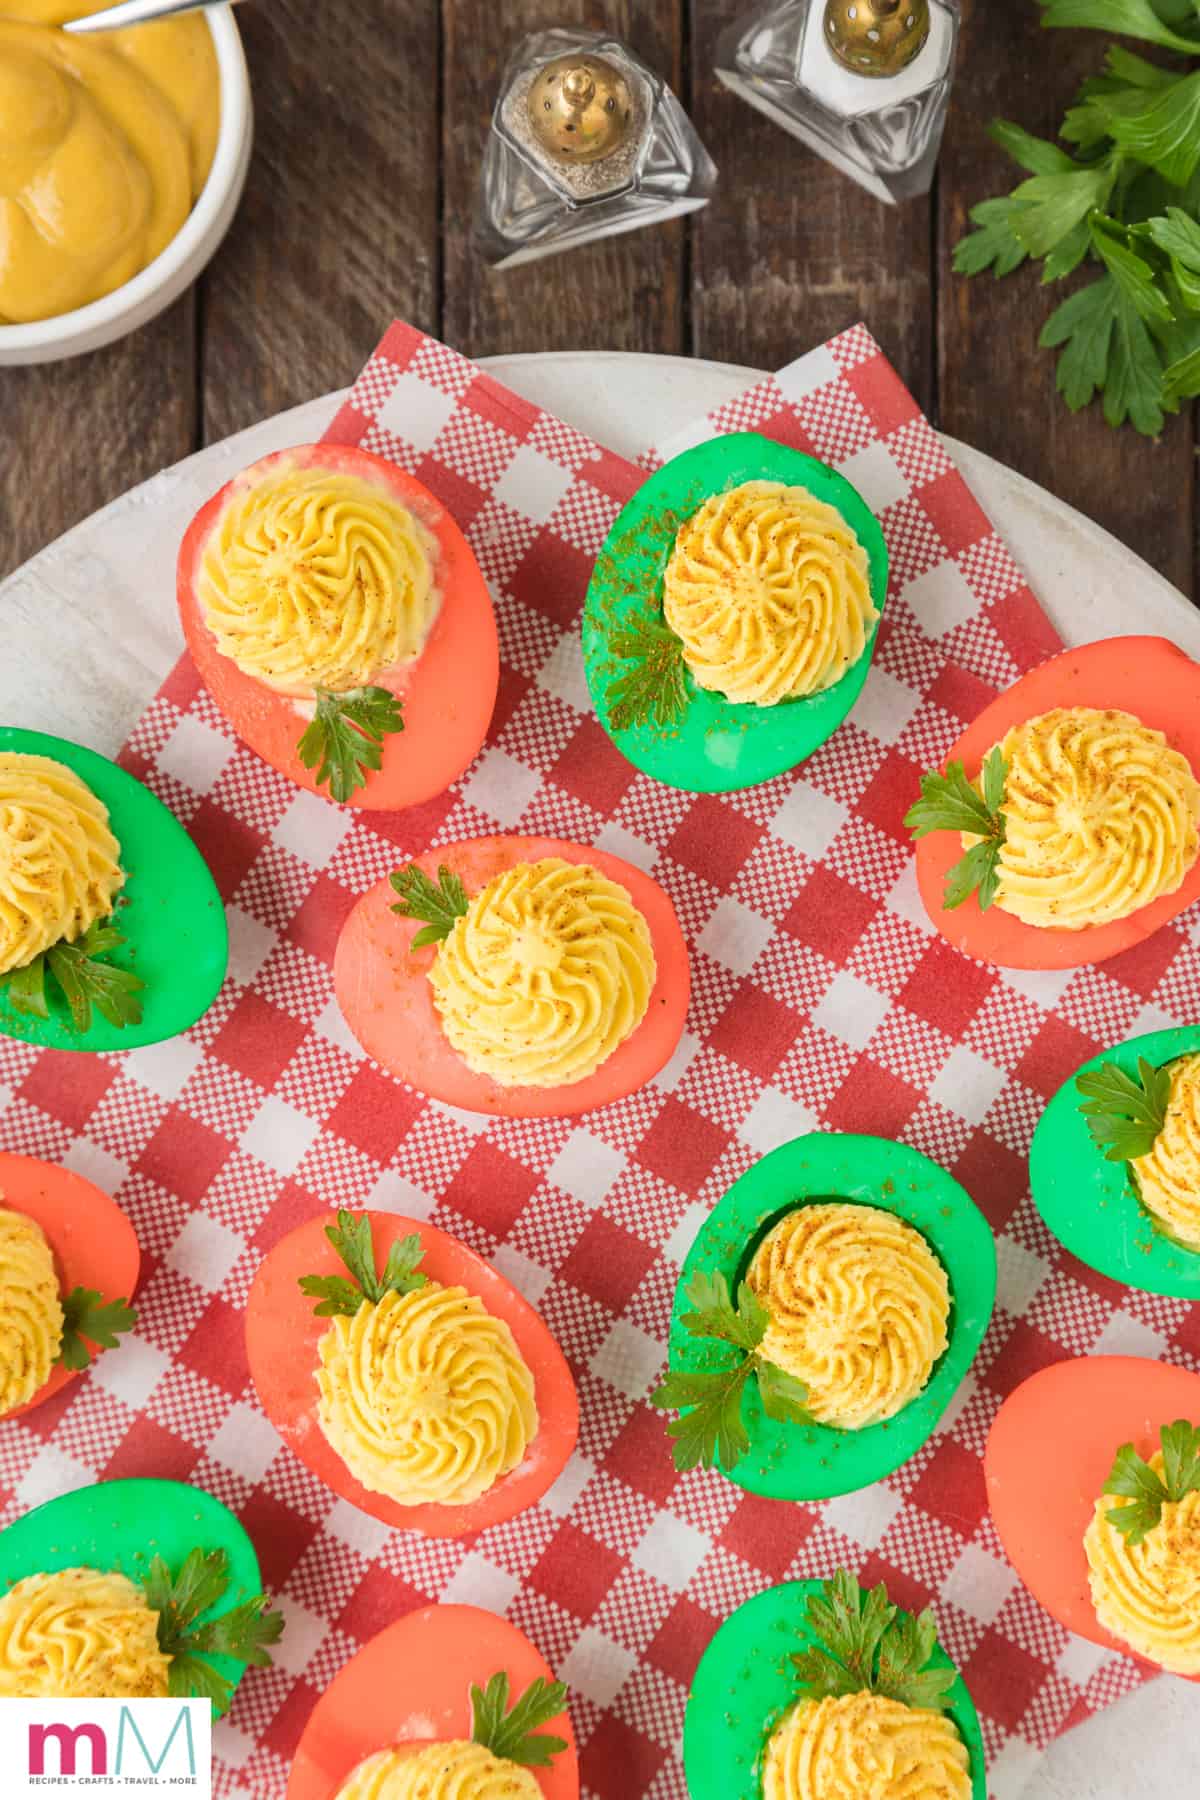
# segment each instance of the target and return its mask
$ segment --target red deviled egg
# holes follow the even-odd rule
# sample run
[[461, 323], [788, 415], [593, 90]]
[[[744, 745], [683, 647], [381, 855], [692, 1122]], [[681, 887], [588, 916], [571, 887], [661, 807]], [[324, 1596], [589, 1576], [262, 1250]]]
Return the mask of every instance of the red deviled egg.
[[469, 544], [446, 509], [423, 484], [391, 463], [351, 446], [303, 445], [265, 457], [228, 482], [195, 516], [181, 544], [177, 576], [178, 603], [187, 644], [204, 683], [241, 738], [269, 763], [300, 786], [360, 808], [393, 810], [420, 803], [439, 793], [469, 765], [484, 739], [494, 706], [499, 672], [497, 628], [489, 592]]
[[685, 941], [668, 894], [651, 877], [607, 852], [551, 838], [498, 836], [457, 842], [426, 853], [371, 888], [357, 903], [341, 931], [334, 967], [336, 997], [353, 1034], [378, 1064], [431, 1098], [474, 1112], [526, 1117], [574, 1115], [625, 1097], [651, 1079], [670, 1059], [681, 1035], [689, 1000], [689, 964]]
[[[457, 1794], [493, 1791], [512, 1795], [512, 1800], [579, 1800], [579, 1768], [565, 1692], [537, 1651], [516, 1625], [472, 1605], [434, 1605], [409, 1614], [378, 1634], [342, 1668], [314, 1707], [293, 1758], [286, 1800], [365, 1800], [383, 1794], [390, 1800], [450, 1800]], [[520, 1734], [508, 1726], [512, 1718], [522, 1723]]]
[[1034, 1598], [1068, 1630], [1099, 1644], [1200, 1680], [1200, 1377], [1179, 1367], [1131, 1357], [1097, 1356], [1060, 1362], [1029, 1377], [1005, 1401], [993, 1422], [984, 1458], [991, 1515], [1006, 1553]]
[[136, 1320], [128, 1304], [137, 1284], [141, 1257], [133, 1227], [114, 1201], [85, 1177], [26, 1155], [0, 1153], [0, 1425], [48, 1399], [89, 1363], [100, 1349], [113, 1347]]
[[438, 1537], [457, 1537], [509, 1519], [541, 1497], [564, 1468], [577, 1440], [578, 1404], [571, 1372], [551, 1332], [511, 1283], [459, 1241], [426, 1223], [379, 1211], [355, 1215], [342, 1209], [334, 1225], [322, 1214], [297, 1227], [272, 1248], [257, 1271], [246, 1306], [246, 1342], [251, 1373], [264, 1409], [291, 1450], [334, 1491], [385, 1523]]
[[1065, 651], [1030, 672], [986, 708], [953, 746], [944, 772], [923, 778], [921, 798], [905, 819], [917, 841], [917, 875], [923, 902], [936, 928], [953, 946], [984, 962], [1020, 969], [1064, 969], [1103, 962], [1143, 941], [1200, 896], [1200, 667], [1168, 640], [1152, 637], [1122, 637]]

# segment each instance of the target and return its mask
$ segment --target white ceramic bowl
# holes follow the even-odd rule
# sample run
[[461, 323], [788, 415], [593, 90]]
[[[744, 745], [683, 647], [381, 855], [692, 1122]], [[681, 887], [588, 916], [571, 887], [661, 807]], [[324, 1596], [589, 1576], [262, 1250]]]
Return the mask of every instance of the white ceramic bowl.
[[230, 6], [212, 6], [206, 13], [215, 48], [220, 79], [221, 114], [214, 160], [204, 187], [181, 229], [157, 257], [129, 281], [102, 298], [65, 314], [25, 324], [0, 324], [0, 365], [43, 363], [64, 359], [105, 345], [137, 328], [166, 308], [201, 272], [224, 237], [240, 199], [250, 157], [253, 123], [250, 85], [240, 36]]

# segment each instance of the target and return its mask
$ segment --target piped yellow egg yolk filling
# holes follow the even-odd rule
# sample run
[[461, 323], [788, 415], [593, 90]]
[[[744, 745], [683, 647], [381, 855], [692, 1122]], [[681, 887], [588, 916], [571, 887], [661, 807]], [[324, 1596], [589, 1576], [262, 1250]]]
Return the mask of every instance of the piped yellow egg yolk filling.
[[801, 1702], [787, 1714], [770, 1739], [763, 1764], [763, 1800], [926, 1800], [970, 1800], [972, 1789], [968, 1752], [951, 1718], [866, 1692]]
[[352, 1317], [336, 1316], [318, 1344], [318, 1419], [324, 1435], [359, 1483], [403, 1506], [471, 1504], [521, 1463], [539, 1427], [533, 1378], [506, 1323], [490, 1314], [477, 1295], [431, 1282], [405, 1295], [389, 1290], [377, 1304], [366, 1300]]
[[1200, 1054], [1190, 1054], [1170, 1064], [1170, 1092], [1165, 1120], [1151, 1151], [1129, 1164], [1143, 1205], [1178, 1242], [1200, 1252]]
[[334, 1800], [543, 1800], [543, 1792], [532, 1770], [495, 1755], [491, 1750], [472, 1742], [456, 1740], [427, 1746], [417, 1751], [385, 1750], [359, 1764], [334, 1796]]
[[120, 848], [109, 826], [107, 808], [71, 770], [47, 757], [0, 752], [0, 974], [22, 967], [58, 942], [76, 940], [93, 922], [108, 916], [125, 878], [119, 864]]
[[31, 1218], [3, 1207], [0, 1193], [0, 1416], [28, 1402], [47, 1382], [61, 1347], [64, 1316], [52, 1252], [40, 1225]]
[[310, 699], [317, 687], [339, 692], [367, 684], [419, 656], [434, 621], [440, 598], [435, 582], [436, 541], [424, 524], [380, 486], [353, 475], [327, 468], [283, 464], [255, 480], [238, 485], [222, 511], [203, 552], [198, 589], [203, 616], [222, 653], [247, 674], [281, 694]]
[[0, 1598], [0, 1698], [101, 1698], [166, 1697], [170, 1658], [158, 1648], [157, 1615], [147, 1604], [142, 1589], [122, 1575], [77, 1567], [24, 1578]]
[[835, 683], [861, 658], [878, 615], [871, 596], [869, 561], [861, 543], [841, 514], [803, 489], [769, 481], [752, 481], [710, 498], [680, 529], [663, 579], [664, 620], [682, 641], [684, 659], [698, 685], [737, 703], [765, 706], [819, 692]]
[[96, 9], [103, 0], [2, 0], [0, 24], [0, 323], [22, 323], [65, 313], [99, 298], [128, 280], [162, 251], [182, 226], [208, 175], [216, 144], [220, 113], [219, 74], [211, 35], [202, 17], [168, 20], [87, 39], [46, 28], [66, 18]]
[[1164, 735], [1121, 710], [1057, 709], [1026, 721], [1009, 732], [1000, 745], [1007, 764], [1004, 804], [1006, 840], [1000, 851], [998, 906], [1031, 926], [1074, 931], [1120, 920], [1179, 888], [1200, 852], [1200, 789], [1187, 758], [1169, 746]]
[[648, 925], [625, 888], [590, 867], [551, 858], [505, 870], [476, 895], [440, 947], [428, 973], [434, 1000], [446, 1037], [469, 1068], [504, 1085], [561, 1086], [591, 1075], [636, 1029], [645, 1016], [656, 977], [656, 962]]
[[772, 1316], [759, 1354], [808, 1386], [808, 1408], [819, 1422], [841, 1429], [860, 1429], [891, 1418], [921, 1393], [946, 1346], [950, 1298], [946, 1272], [919, 1231], [880, 1207], [848, 1203], [822, 1203], [799, 1207], [785, 1216], [762, 1241], [747, 1272], [748, 1283]]
[[[1179, 1502], [1165, 1501], [1159, 1523], [1134, 1545], [1107, 1519], [1107, 1512], [1130, 1503], [1114, 1496], [1100, 1496], [1084, 1539], [1092, 1601], [1100, 1624], [1141, 1656], [1174, 1673], [1200, 1675], [1200, 1491], [1191, 1491]], [[1164, 1460], [1160, 1451], [1148, 1460], [1150, 1468], [1162, 1479]]]

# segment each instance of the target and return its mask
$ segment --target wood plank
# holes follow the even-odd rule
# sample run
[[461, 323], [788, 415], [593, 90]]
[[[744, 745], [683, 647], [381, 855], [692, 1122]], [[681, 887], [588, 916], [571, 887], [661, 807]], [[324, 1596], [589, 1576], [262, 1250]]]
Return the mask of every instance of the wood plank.
[[[484, 141], [504, 65], [521, 37], [547, 23], [598, 26], [596, 9], [581, 0], [563, 0], [549, 16], [541, 0], [505, 0], [505, 5], [469, 5], [443, 0], [445, 122], [444, 165], [445, 284], [442, 335], [470, 355], [593, 347], [612, 350], [677, 351], [684, 348], [683, 285], [684, 234], [681, 220], [655, 225], [510, 270], [490, 270], [470, 237]], [[652, 8], [624, 0], [605, 9], [603, 22], [680, 91], [682, 0], [661, 0]]]
[[251, 72], [256, 110], [255, 148], [245, 195], [231, 233], [203, 283], [201, 320], [203, 425], [206, 441], [351, 381], [395, 314], [435, 329], [438, 280], [438, 40], [426, 0], [347, 0], [336, 8], [300, 0], [272, 0], [270, 5], [241, 8], [238, 15]]
[[165, 313], [131, 336], [91, 354], [52, 364], [0, 369], [0, 411], [4, 442], [0, 457], [0, 578], [89, 514], [192, 450], [196, 425], [194, 365], [194, 298], [186, 293]]
[[1055, 354], [1036, 347], [1041, 325], [1075, 282], [1046, 289], [1030, 267], [998, 283], [989, 275], [968, 280], [952, 273], [952, 248], [969, 227], [968, 209], [985, 197], [1010, 191], [1022, 175], [987, 139], [987, 122], [999, 114], [1042, 136], [1053, 136], [1082, 75], [1100, 68], [1106, 41], [1101, 33], [1041, 30], [1034, 7], [976, 4], [962, 34], [957, 92], [941, 164], [939, 253], [941, 421], [945, 429], [1014, 467], [1100, 522], [1191, 595], [1193, 591], [1193, 423], [1186, 415], [1171, 421], [1160, 442], [1150, 443], [1127, 426], [1117, 433], [1106, 426], [1097, 405], [1073, 417], [1055, 391]]
[[694, 350], [697, 355], [774, 368], [859, 320], [866, 322], [924, 407], [932, 401], [931, 204], [923, 198], [895, 208], [877, 201], [719, 83], [713, 71], [718, 35], [745, 8], [747, 0], [692, 0], [693, 117], [720, 170], [720, 186], [712, 204], [693, 226], [692, 293]]

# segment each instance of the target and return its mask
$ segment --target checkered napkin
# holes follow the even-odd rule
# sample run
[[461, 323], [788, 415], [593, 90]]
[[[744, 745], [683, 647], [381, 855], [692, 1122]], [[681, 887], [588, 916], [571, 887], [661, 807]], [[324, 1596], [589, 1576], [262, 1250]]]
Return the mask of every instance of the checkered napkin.
[[[288, 1620], [276, 1668], [250, 1672], [217, 1736], [216, 1794], [282, 1800], [291, 1753], [315, 1699], [356, 1649], [391, 1620], [429, 1600], [468, 1600], [509, 1614], [570, 1684], [587, 1800], [685, 1800], [679, 1742], [690, 1675], [720, 1620], [763, 1586], [848, 1565], [910, 1607], [933, 1601], [943, 1642], [964, 1673], [982, 1714], [994, 1796], [1014, 1797], [1053, 1736], [1138, 1683], [1136, 1666], [1071, 1637], [1029, 1598], [1006, 1563], [986, 1512], [980, 1452], [999, 1401], [1034, 1369], [1088, 1351], [1131, 1351], [1200, 1369], [1200, 1309], [1124, 1290], [1077, 1264], [1043, 1230], [1027, 1193], [1026, 1147], [1043, 1102], [1079, 1063], [1116, 1039], [1200, 1014], [1200, 919], [1193, 913], [1100, 970], [1010, 976], [963, 960], [934, 934], [920, 909], [902, 816], [918, 781], [992, 695], [1057, 647], [1021, 573], [869, 333], [855, 328], [731, 401], [659, 455], [721, 432], [752, 428], [835, 463], [879, 513], [892, 555], [891, 591], [874, 667], [853, 715], [799, 772], [729, 797], [692, 797], [657, 785], [622, 760], [592, 716], [577, 633], [587, 578], [608, 527], [643, 475], [410, 326], [393, 325], [329, 432], [409, 468], [444, 501], [468, 535], [497, 599], [502, 651], [500, 700], [485, 749], [453, 791], [403, 815], [356, 814], [299, 791], [233, 738], [184, 659], [133, 731], [124, 762], [181, 817], [208, 860], [230, 909], [231, 975], [211, 1012], [186, 1036], [123, 1056], [68, 1056], [0, 1040], [0, 1146], [63, 1162], [111, 1190], [136, 1226], [145, 1258], [137, 1334], [49, 1404], [0, 1428], [0, 1519], [94, 1479], [151, 1474], [202, 1484], [244, 1519]], [[1000, 1304], [974, 1369], [934, 1440], [885, 1483], [818, 1508], [747, 1496], [715, 1473], [675, 1474], [649, 1394], [663, 1363], [670, 1302], [682, 1256], [716, 1198], [764, 1152], [814, 1127], [876, 1133], [913, 1144], [950, 1169], [988, 1215], [999, 1242]], [[552, 834], [604, 847], [650, 870], [671, 894], [691, 945], [694, 1000], [679, 1054], [649, 1087], [580, 1121], [483, 1121], [400, 1088], [359, 1052], [332, 1000], [331, 961], [338, 928], [365, 887], [426, 846], [499, 830]], [[541, 1505], [469, 1542], [442, 1543], [387, 1529], [326, 1490], [280, 1443], [249, 1383], [240, 1315], [258, 1259], [292, 1226], [339, 1203], [428, 1217], [492, 1260], [540, 1309], [574, 1365], [583, 1410], [579, 1453]]]

